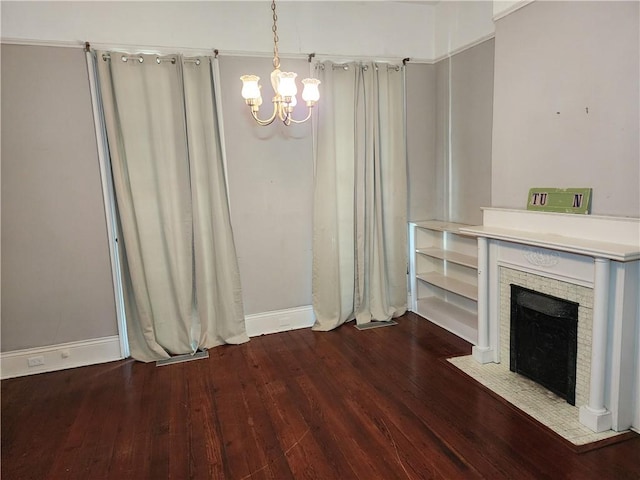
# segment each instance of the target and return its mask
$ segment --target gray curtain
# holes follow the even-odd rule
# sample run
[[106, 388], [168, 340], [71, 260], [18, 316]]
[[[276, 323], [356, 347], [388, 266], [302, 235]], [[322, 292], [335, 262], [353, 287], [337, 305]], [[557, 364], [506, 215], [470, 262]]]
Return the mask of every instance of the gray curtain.
[[210, 57], [184, 58], [179, 55], [161, 56], [98, 51], [96, 59], [114, 182], [120, 232], [119, 243], [128, 337], [132, 357], [142, 361], [151, 361], [227, 343], [240, 343], [248, 340], [244, 323], [239, 272], [231, 228], [219, 130], [216, 114], [216, 98]]
[[407, 209], [406, 152], [404, 126], [404, 73], [402, 68], [380, 63], [358, 63], [338, 64], [322, 62], [318, 75], [322, 82], [323, 98], [318, 106], [318, 120], [316, 134], [316, 164], [314, 194], [313, 269], [313, 305], [316, 318], [314, 330], [330, 330], [354, 318], [358, 324], [387, 320], [402, 315], [407, 309]]

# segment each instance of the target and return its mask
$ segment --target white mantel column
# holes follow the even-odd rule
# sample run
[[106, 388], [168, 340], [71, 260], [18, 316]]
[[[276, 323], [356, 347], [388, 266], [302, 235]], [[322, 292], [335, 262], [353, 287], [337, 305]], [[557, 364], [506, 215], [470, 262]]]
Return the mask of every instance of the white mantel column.
[[608, 315], [609, 307], [610, 271], [610, 259], [595, 257], [594, 296], [590, 386], [588, 405], [580, 407], [579, 416], [579, 422], [596, 432], [602, 432], [612, 428], [612, 418], [611, 413], [605, 406], [605, 387]]
[[472, 354], [474, 359], [480, 363], [485, 364], [493, 361], [494, 357], [490, 344], [489, 333], [489, 269], [489, 261], [488, 257], [489, 253], [488, 245], [489, 241], [487, 237], [477, 237], [478, 249], [478, 338], [477, 345], [472, 348]]

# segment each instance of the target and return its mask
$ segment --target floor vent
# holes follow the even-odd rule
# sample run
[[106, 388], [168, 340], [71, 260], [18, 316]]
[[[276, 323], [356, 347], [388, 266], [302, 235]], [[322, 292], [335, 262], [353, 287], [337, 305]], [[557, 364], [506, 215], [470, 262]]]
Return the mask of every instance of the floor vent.
[[353, 325], [359, 330], [365, 330], [382, 327], [397, 325], [397, 322], [392, 320], [388, 320], [390, 321], [373, 321], [363, 324], [357, 324]]
[[195, 360], [204, 359], [209, 357], [208, 351], [206, 349], [202, 350], [198, 350], [193, 354], [187, 354], [177, 355], [170, 358], [156, 361], [156, 366], [163, 366], [178, 363], [182, 363], [191, 361]]

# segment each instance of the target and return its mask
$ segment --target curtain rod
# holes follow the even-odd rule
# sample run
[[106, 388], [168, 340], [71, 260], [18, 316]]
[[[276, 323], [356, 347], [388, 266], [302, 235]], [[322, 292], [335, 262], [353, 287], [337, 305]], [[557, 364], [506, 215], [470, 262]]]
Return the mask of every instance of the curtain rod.
[[149, 54], [169, 55], [172, 54], [182, 54], [194, 56], [202, 55], [203, 56], [213, 56], [216, 50], [211, 48], [170, 47], [164, 46], [138, 45], [116, 44], [104, 44], [100, 43], [92, 44], [89, 42], [85, 42], [85, 51], [87, 45], [94, 50], [108, 50]]
[[[177, 53], [190, 50], [196, 52], [206, 52], [210, 55], [212, 51], [216, 57], [226, 56], [231, 57], [246, 57], [267, 58], [272, 59], [274, 52], [231, 50], [211, 49], [207, 50], [203, 49], [195, 49], [179, 47], [160, 47], [146, 46], [138, 47], [130, 45], [100, 45], [100, 49], [136, 49], [141, 50], [148, 49], [171, 53]], [[326, 53], [293, 53], [279, 52], [280, 58], [289, 59], [306, 59], [310, 64], [313, 60], [360, 61], [364, 60], [373, 61], [404, 62], [410, 58], [377, 56], [336, 54]]]
[[[136, 45], [126, 44], [100, 43], [65, 41], [55, 41], [11, 38], [1, 38], [0, 42], [6, 44], [41, 46], [51, 46], [69, 48], [83, 48], [86, 52], [87, 44], [91, 49], [110, 50], [134, 50], [138, 53], [163, 54], [182, 53], [193, 55], [212, 55], [217, 57], [224, 56], [245, 57], [272, 58], [273, 52], [230, 50], [221, 50], [217, 48], [202, 48], [170, 46]], [[434, 61], [413, 58], [391, 57], [364, 55], [356, 55], [321, 53], [278, 53], [282, 59], [305, 59], [310, 62], [314, 59], [320, 61], [324, 60], [345, 61], [373, 61], [402, 62], [406, 65], [405, 60], [415, 63], [434, 63]]]

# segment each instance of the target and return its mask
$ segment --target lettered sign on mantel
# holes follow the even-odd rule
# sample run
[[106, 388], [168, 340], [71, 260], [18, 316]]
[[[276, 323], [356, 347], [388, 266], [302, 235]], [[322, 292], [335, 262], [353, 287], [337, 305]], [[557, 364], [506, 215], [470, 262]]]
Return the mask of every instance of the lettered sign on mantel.
[[590, 214], [592, 188], [530, 188], [527, 205], [527, 210], [542, 211], [560, 213]]

